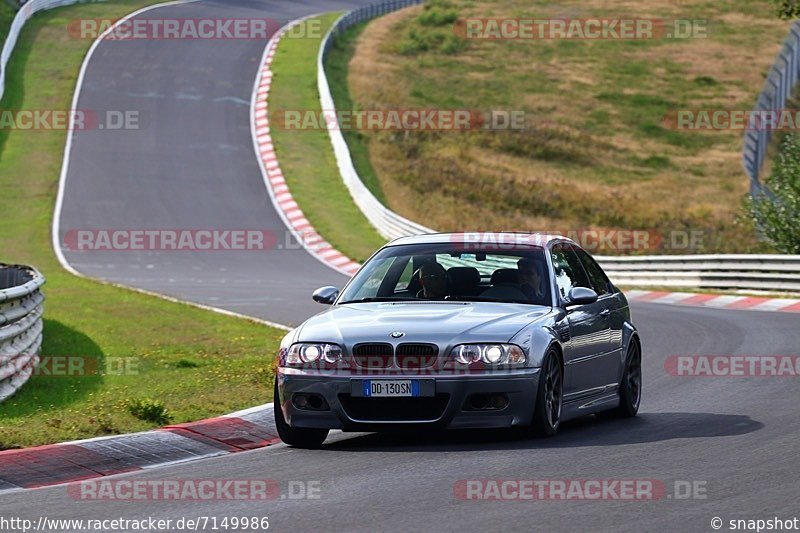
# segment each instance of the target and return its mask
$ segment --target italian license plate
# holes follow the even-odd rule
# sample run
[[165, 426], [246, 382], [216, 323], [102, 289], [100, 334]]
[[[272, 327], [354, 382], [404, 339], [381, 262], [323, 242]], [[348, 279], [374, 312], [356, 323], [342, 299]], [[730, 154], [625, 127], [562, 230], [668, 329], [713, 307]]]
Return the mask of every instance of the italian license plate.
[[420, 396], [420, 385], [419, 380], [363, 380], [363, 393], [365, 397], [415, 397]]

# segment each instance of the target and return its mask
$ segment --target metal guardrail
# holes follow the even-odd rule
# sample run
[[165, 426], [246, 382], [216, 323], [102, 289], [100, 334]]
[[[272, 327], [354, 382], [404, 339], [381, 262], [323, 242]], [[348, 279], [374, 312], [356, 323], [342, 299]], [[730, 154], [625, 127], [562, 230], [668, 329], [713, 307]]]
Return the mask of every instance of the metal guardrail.
[[[700, 255], [666, 256], [597, 256], [598, 260], [613, 281], [621, 285], [777, 291], [800, 291], [800, 256], [770, 255]], [[329, 127], [329, 133], [341, 176], [356, 203], [366, 217], [382, 236], [388, 239], [436, 231], [397, 215], [379, 202], [364, 184], [356, 172], [345, 140], [340, 130]], [[757, 109], [776, 109], [784, 105], [800, 75], [800, 20], [793, 27], [776, 64], [773, 68], [760, 98]], [[423, 0], [397, 0], [358, 9], [345, 14], [335, 23], [323, 42], [318, 58], [318, 85], [322, 110], [334, 112], [335, 106], [324, 70], [324, 62], [336, 35], [355, 25], [396, 10], [421, 3]], [[757, 194], [761, 191], [758, 174], [769, 139], [769, 131], [748, 131], [745, 143], [744, 165], [751, 178], [751, 191]]]
[[14, 17], [0, 55], [0, 99], [4, 94], [7, 65], [22, 29], [25, 24], [35, 13], [50, 9], [74, 4], [89, 0], [30, 0], [21, 7]]
[[[793, 24], [769, 73], [763, 89], [759, 96], [754, 109], [755, 115], [761, 112], [775, 111], [784, 109], [800, 76], [800, 19]], [[742, 163], [751, 183], [750, 191], [752, 196], [759, 196], [764, 192], [759, 177], [772, 135], [771, 127], [758, 127], [752, 123], [758, 120], [754, 115], [751, 119], [751, 127], [745, 131]]]
[[743, 289], [784, 292], [782, 291], [800, 292], [800, 255], [755, 255], [720, 254], [716, 255], [670, 256], [633, 256], [629, 257], [603, 256], [595, 257], [612, 280], [617, 284], [639, 286], [685, 287], [715, 289]]
[[0, 264], [0, 402], [11, 396], [28, 380], [39, 360], [42, 338], [43, 323], [42, 319], [44, 295], [39, 291], [46, 279], [34, 268], [25, 266]]
[[[385, 207], [364, 184], [355, 169], [347, 144], [341, 131], [336, 128], [328, 128], [329, 133], [340, 174], [356, 204], [382, 237], [391, 239], [414, 234], [431, 233], [433, 230], [407, 219]], [[351, 11], [338, 19], [324, 39], [318, 57], [318, 86], [322, 111], [335, 111], [335, 106], [324, 68], [324, 61], [336, 35], [355, 25], [390, 12], [422, 3], [422, 0], [392, 0], [384, 3], [364, 7]]]

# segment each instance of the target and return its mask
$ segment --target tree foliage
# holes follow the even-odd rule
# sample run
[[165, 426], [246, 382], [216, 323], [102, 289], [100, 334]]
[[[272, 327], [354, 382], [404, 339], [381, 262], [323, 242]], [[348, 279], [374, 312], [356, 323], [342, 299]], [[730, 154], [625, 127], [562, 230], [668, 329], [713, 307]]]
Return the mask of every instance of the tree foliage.
[[767, 193], [751, 200], [749, 205], [751, 214], [767, 239], [782, 253], [800, 254], [800, 140], [793, 133], [782, 139], [778, 156], [771, 173], [765, 182]]
[[775, 0], [778, 15], [781, 19], [786, 20], [792, 19], [800, 17], [800, 0]]

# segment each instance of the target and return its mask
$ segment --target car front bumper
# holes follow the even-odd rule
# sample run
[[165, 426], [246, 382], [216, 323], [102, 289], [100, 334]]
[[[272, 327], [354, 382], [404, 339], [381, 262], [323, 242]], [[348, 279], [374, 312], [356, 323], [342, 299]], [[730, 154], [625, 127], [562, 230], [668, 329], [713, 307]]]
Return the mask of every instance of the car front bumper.
[[[308, 428], [341, 429], [345, 431], [373, 431], [422, 427], [455, 428], [502, 428], [530, 424], [534, 410], [539, 379], [539, 368], [520, 369], [476, 375], [385, 375], [355, 376], [285, 368], [279, 368], [278, 375], [279, 403], [288, 424], [293, 427]], [[425, 382], [422, 389], [435, 395], [416, 398], [375, 398], [356, 395], [364, 379], [419, 379]], [[473, 395], [503, 395], [508, 401], [503, 409], [475, 409], [470, 403]], [[299, 409], [292, 400], [296, 394], [315, 395], [324, 399], [323, 409]]]

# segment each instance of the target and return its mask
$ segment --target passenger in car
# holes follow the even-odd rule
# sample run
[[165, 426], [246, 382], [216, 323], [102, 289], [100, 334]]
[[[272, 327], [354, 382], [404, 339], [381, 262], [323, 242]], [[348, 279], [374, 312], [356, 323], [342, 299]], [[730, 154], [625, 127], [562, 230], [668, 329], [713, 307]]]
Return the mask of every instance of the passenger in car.
[[417, 293], [417, 297], [431, 299], [442, 299], [447, 295], [448, 289], [446, 271], [443, 266], [434, 261], [423, 263], [423, 265], [417, 270], [422, 289]]

